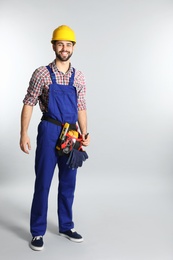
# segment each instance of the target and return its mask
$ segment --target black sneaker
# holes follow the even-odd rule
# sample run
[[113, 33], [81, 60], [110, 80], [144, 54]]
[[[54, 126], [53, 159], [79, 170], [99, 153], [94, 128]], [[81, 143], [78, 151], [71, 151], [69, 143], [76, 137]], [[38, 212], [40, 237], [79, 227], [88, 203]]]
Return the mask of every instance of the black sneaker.
[[74, 242], [81, 243], [79, 242], [83, 242], [83, 240], [82, 236], [78, 234], [75, 230], [76, 229], [72, 229], [64, 232], [59, 232], [59, 235], [65, 237]]
[[44, 246], [43, 245], [43, 237], [41, 236], [35, 236], [37, 237], [33, 237], [30, 244], [31, 249], [35, 250], [36, 251], [41, 251], [42, 250]]

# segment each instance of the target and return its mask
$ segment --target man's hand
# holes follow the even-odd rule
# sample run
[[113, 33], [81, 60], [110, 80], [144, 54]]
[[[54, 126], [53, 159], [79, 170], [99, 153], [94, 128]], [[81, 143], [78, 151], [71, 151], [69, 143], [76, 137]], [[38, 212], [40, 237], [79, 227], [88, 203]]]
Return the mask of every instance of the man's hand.
[[90, 135], [88, 134], [82, 134], [82, 145], [84, 146], [88, 146], [90, 142]]
[[27, 134], [25, 134], [21, 136], [20, 141], [20, 146], [21, 150], [27, 154], [29, 154], [29, 150], [31, 150], [30, 138], [29, 137]]
[[28, 154], [29, 154], [29, 150], [31, 150], [30, 138], [29, 137], [27, 133], [28, 128], [32, 113], [33, 109], [33, 107], [34, 106], [24, 105], [22, 110], [21, 117], [21, 127], [20, 136], [21, 134], [20, 141], [20, 147], [22, 151]]

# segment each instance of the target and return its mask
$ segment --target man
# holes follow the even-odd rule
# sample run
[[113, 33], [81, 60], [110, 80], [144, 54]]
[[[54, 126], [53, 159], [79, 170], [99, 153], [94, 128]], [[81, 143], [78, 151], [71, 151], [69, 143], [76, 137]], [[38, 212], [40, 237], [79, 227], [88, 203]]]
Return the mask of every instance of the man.
[[54, 30], [51, 43], [56, 56], [55, 60], [47, 66], [43, 66], [35, 70], [31, 78], [27, 92], [23, 102], [24, 103], [21, 115], [21, 131], [20, 146], [23, 152], [28, 154], [31, 146], [29, 137], [27, 133], [34, 105], [39, 101], [39, 105], [43, 115], [42, 119], [38, 127], [37, 145], [35, 161], [35, 174], [36, 172], [35, 187], [31, 209], [30, 228], [32, 238], [30, 246], [33, 250], [39, 251], [43, 249], [43, 237], [46, 231], [47, 221], [48, 199], [49, 191], [53, 175], [56, 165], [58, 166], [59, 172], [58, 203], [59, 234], [75, 242], [82, 242], [83, 238], [74, 229], [74, 224], [72, 218], [72, 209], [76, 179], [77, 167], [69, 167], [68, 162], [69, 156], [58, 154], [56, 146], [64, 124], [67, 123], [76, 127], [77, 121], [80, 130], [81, 142], [81, 146], [89, 146], [90, 138], [87, 132], [87, 117], [85, 96], [86, 92], [85, 79], [82, 72], [74, 69], [71, 65], [70, 61], [76, 41], [75, 32], [69, 27], [63, 24]]

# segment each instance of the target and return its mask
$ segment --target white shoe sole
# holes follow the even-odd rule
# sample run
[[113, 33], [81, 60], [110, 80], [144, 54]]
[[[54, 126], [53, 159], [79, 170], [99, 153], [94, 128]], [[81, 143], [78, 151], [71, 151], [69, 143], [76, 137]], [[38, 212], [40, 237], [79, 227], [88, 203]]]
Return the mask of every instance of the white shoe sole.
[[39, 247], [37, 247], [33, 246], [30, 242], [30, 248], [35, 251], [42, 251], [44, 247], [45, 246]]
[[61, 233], [59, 233], [59, 235], [68, 239], [73, 242], [80, 243], [84, 241], [84, 239], [82, 238], [78, 239], [72, 238], [65, 234]]

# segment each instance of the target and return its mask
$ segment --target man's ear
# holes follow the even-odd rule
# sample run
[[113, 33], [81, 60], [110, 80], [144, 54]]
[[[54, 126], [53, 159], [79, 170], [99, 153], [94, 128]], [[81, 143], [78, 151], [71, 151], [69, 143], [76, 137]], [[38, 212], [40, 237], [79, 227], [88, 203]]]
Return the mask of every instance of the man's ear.
[[55, 52], [55, 43], [54, 44], [53, 42], [52, 47]]
[[73, 44], [73, 51], [75, 48], [76, 44]]

